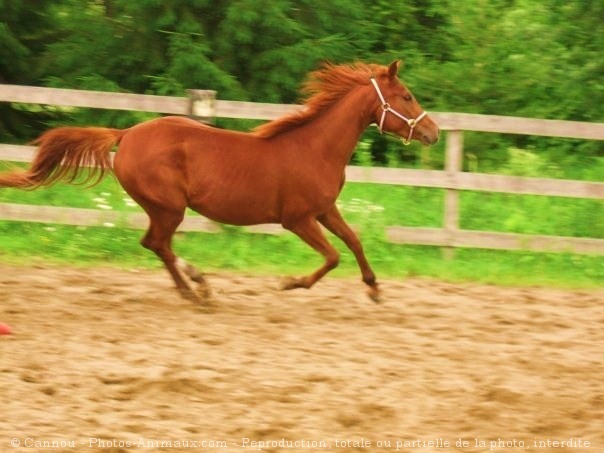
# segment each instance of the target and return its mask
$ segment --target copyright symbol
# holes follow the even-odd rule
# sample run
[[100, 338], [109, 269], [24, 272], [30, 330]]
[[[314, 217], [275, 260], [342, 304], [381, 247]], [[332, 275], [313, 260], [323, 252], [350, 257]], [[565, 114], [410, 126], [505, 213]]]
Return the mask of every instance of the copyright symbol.
[[13, 438], [10, 443], [12, 447], [16, 448], [20, 446], [20, 440], [17, 438]]

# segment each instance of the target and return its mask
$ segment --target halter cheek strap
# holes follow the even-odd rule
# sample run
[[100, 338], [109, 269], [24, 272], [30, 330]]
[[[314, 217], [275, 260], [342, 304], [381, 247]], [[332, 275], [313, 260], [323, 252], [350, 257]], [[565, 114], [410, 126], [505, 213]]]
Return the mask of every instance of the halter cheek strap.
[[416, 119], [408, 118], [395, 110], [391, 108], [390, 104], [386, 102], [377, 83], [376, 79], [372, 77], [370, 80], [374, 86], [381, 103], [382, 113], [381, 118], [379, 124], [379, 130], [381, 135], [383, 132], [383, 126], [385, 119], [387, 113], [389, 112], [393, 114], [403, 120], [407, 123], [410, 129], [408, 137], [402, 139], [404, 145], [408, 145], [410, 144], [414, 129], [419, 122], [427, 115], [427, 111], [423, 111]]

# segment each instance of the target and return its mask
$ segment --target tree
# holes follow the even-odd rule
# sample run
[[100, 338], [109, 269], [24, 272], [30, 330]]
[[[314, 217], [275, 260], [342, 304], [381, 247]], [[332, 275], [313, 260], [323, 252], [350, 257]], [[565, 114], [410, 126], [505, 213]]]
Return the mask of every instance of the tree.
[[[35, 0], [26, 0], [15, 2], [4, 0], [0, 0], [0, 56], [0, 83], [7, 84], [38, 84], [40, 71], [36, 63], [47, 42], [57, 39], [57, 35], [51, 24], [51, 18], [49, 14], [50, 4], [46, 2], [39, 2]], [[26, 110], [13, 108], [5, 104], [0, 104], [0, 137], [5, 141], [15, 141], [20, 140], [24, 137], [31, 137], [33, 132], [40, 127], [40, 122], [45, 120], [48, 116], [37, 113], [33, 114]]]
[[[555, 0], [536, 2], [529, 0], [336, 0], [329, 2], [278, 0], [136, 0], [62, 0], [9, 2], [0, 0], [0, 39], [0, 79], [9, 83], [183, 96], [186, 88], [216, 89], [220, 99], [284, 103], [299, 102], [298, 90], [306, 74], [325, 59], [337, 63], [361, 60], [386, 64], [399, 57], [405, 62], [402, 78], [426, 109], [517, 116], [602, 121], [603, 112], [601, 75], [604, 71], [601, 55], [604, 35], [597, 32], [604, 8], [604, 3], [592, 0], [580, 3]], [[507, 158], [505, 150], [511, 147], [552, 148], [548, 139], [488, 134], [466, 134], [467, 148], [479, 157], [480, 162], [497, 167]], [[4, 109], [0, 122], [0, 135], [29, 137], [53, 113], [47, 110], [44, 117], [0, 105]], [[374, 131], [365, 136], [378, 163], [418, 161], [423, 149], [418, 144], [406, 149], [378, 138]], [[104, 124], [124, 127], [145, 118], [123, 112], [77, 110], [59, 118], [61, 122]], [[602, 154], [602, 144], [568, 141], [566, 146], [555, 145], [560, 150], [572, 148], [574, 154], [588, 157]]]

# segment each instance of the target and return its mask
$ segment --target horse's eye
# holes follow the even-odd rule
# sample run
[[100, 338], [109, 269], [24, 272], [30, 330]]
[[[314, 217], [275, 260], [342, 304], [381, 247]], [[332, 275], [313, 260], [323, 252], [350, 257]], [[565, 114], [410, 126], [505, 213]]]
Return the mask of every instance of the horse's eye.
[[412, 100], [412, 96], [409, 94], [408, 94], [403, 97], [405, 101], [410, 101]]

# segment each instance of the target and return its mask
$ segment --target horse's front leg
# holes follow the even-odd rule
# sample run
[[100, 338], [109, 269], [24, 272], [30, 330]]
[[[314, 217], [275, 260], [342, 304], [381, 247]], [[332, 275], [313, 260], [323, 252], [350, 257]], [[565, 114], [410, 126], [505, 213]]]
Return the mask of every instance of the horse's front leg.
[[297, 235], [315, 250], [324, 256], [326, 262], [320, 268], [310, 275], [303, 277], [286, 279], [282, 285], [282, 289], [287, 290], [298, 288], [309, 288], [313, 285], [326, 274], [337, 266], [339, 262], [339, 254], [335, 248], [327, 241], [317, 221], [313, 218], [304, 218], [302, 220], [290, 223], [283, 222], [283, 226]]
[[363, 281], [368, 287], [368, 296], [375, 302], [379, 302], [379, 289], [376, 281], [376, 277], [365, 256], [362, 245], [354, 231], [350, 228], [341, 215], [335, 204], [325, 213], [318, 217], [319, 222], [324, 225], [327, 229], [342, 240], [353, 253], [361, 271]]

